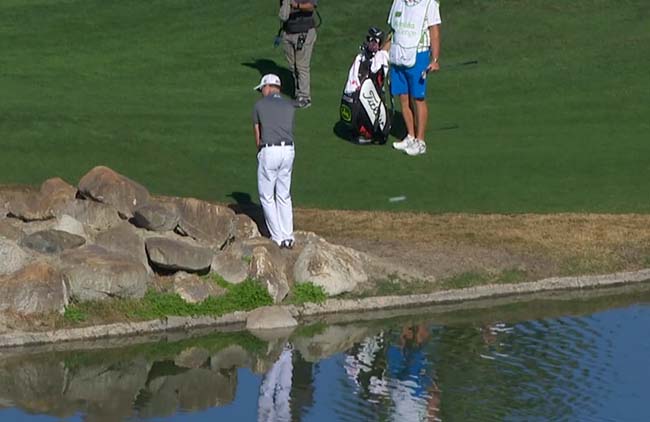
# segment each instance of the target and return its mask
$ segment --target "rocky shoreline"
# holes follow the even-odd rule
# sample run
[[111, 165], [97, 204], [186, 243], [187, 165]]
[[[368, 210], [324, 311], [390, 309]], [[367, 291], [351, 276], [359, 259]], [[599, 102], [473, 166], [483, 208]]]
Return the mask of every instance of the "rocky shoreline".
[[[300, 306], [290, 305], [279, 305], [248, 312], [236, 312], [218, 317], [177, 317], [171, 316], [164, 319], [131, 323], [117, 323], [78, 328], [39, 332], [15, 332], [0, 334], [0, 348], [26, 346], [62, 342], [95, 340], [113, 337], [141, 335], [171, 331], [185, 331], [208, 327], [240, 329], [247, 328], [255, 334], [259, 334], [259, 329], [270, 329], [271, 337], [275, 336], [272, 331], [296, 326], [294, 318], [302, 321], [315, 317], [346, 313], [370, 313], [378, 311], [407, 308], [412, 309], [429, 305], [439, 305], [470, 302], [488, 298], [529, 295], [546, 292], [603, 288], [609, 288], [624, 285], [647, 283], [650, 279], [650, 269], [637, 271], [594, 276], [566, 277], [556, 277], [533, 282], [502, 285], [490, 285], [418, 295], [371, 297], [357, 300], [341, 299], [330, 299], [320, 304], [308, 303]], [[261, 312], [265, 320], [266, 327], [251, 324], [250, 318], [252, 314]], [[274, 315], [273, 309], [280, 310], [284, 315]]]
[[[245, 325], [252, 330], [292, 326], [311, 316], [460, 302], [483, 298], [554, 290], [590, 288], [640, 282], [650, 279], [650, 269], [595, 276], [542, 278], [538, 281], [488, 285], [421, 294], [363, 297], [379, 281], [389, 279], [404, 285], [423, 276], [406, 263], [402, 266], [348, 246], [333, 244], [313, 232], [296, 231], [296, 247], [292, 250], [281, 249], [260, 234], [258, 224], [237, 206], [226, 206], [190, 198], [153, 196], [140, 184], [106, 167], [92, 168], [75, 187], [58, 178], [48, 179], [37, 189], [21, 186], [0, 186], [0, 347], [89, 339], [188, 329], [197, 327]], [[226, 294], [224, 287], [214, 282], [214, 277], [231, 285], [250, 280], [265, 291], [275, 306], [214, 316], [183, 317], [171, 315], [163, 319], [105, 324], [101, 321], [84, 327], [54, 327], [37, 323], [42, 316], [64, 313], [71, 304], [100, 303], [123, 300], [140, 300], [148, 290], [176, 294], [185, 302], [194, 304]], [[318, 287], [330, 298], [321, 304], [287, 305], [287, 301], [296, 286], [308, 282]], [[351, 294], [361, 299], [335, 299], [342, 293]]]

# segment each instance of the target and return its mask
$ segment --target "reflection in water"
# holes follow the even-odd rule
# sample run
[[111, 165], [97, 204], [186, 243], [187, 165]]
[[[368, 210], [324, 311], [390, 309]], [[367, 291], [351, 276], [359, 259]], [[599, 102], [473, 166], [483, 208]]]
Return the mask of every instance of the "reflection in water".
[[[27, 414], [56, 416], [67, 420], [104, 421], [157, 419], [194, 421], [228, 419], [271, 421], [346, 420], [444, 421], [465, 420], [649, 420], [646, 404], [650, 397], [650, 306], [633, 303], [650, 303], [648, 295], [635, 295], [623, 302], [599, 301], [597, 305], [537, 303], [432, 316], [412, 316], [363, 324], [317, 325], [298, 330], [288, 338], [261, 340], [247, 333], [217, 334], [175, 341], [168, 339], [151, 344], [135, 344], [120, 348], [92, 350], [97, 344], [84, 345], [85, 351], [65, 351], [66, 345], [0, 352], [0, 420], [31, 420]], [[623, 308], [603, 311], [616, 305]]]

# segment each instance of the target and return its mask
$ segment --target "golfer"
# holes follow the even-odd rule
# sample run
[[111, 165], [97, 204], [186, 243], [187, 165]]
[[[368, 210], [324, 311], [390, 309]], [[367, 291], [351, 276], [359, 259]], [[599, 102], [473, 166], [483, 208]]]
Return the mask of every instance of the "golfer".
[[[402, 112], [408, 134], [402, 141], [393, 143], [394, 148], [405, 152], [409, 155], [420, 155], [426, 153], [425, 133], [428, 116], [428, 107], [425, 100], [427, 73], [439, 71], [440, 35], [440, 27], [441, 21], [438, 0], [394, 0], [387, 20], [393, 31], [389, 52], [391, 87], [391, 95], [399, 97]], [[411, 109], [414, 103], [415, 110]]]
[[282, 248], [292, 249], [294, 243], [293, 228], [292, 202], [290, 193], [292, 169], [295, 154], [294, 147], [293, 130], [295, 109], [292, 103], [280, 95], [281, 80], [276, 74], [265, 74], [255, 89], [261, 92], [262, 98], [256, 102], [253, 112], [253, 118], [255, 141], [258, 152], [258, 169], [257, 173], [259, 197], [264, 213], [266, 224], [271, 235], [272, 240]]

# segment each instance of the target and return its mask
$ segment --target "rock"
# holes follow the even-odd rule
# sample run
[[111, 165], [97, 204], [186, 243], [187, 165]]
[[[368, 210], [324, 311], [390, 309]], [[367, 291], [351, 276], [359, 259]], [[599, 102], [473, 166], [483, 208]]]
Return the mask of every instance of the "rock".
[[181, 233], [191, 237], [199, 241], [207, 243], [221, 249], [230, 239], [234, 237], [235, 229], [234, 223], [235, 217], [234, 212], [227, 207], [213, 204], [193, 198], [179, 198], [177, 202], [180, 218], [177, 230]]
[[[290, 290], [288, 280], [285, 272], [284, 263], [279, 254], [272, 254], [266, 247], [258, 246], [253, 251], [252, 257], [249, 270], [249, 276], [253, 279], [257, 280], [265, 286], [268, 292], [273, 299], [274, 303], [280, 303], [286, 296]], [[278, 250], [277, 247], [273, 247]]]
[[264, 237], [256, 237], [254, 238], [242, 240], [237, 239], [229, 243], [223, 250], [223, 251], [231, 254], [249, 262], [252, 257], [254, 249], [259, 246], [263, 247], [269, 250], [274, 250], [279, 248], [271, 239]]
[[7, 239], [15, 241], [19, 241], [23, 238], [25, 234], [21, 228], [16, 226], [14, 223], [7, 219], [0, 219], [0, 237], [3, 237]]
[[177, 227], [179, 220], [178, 210], [174, 203], [162, 202], [151, 202], [136, 209], [134, 213], [133, 221], [136, 226], [144, 228], [148, 230], [159, 232], [172, 231]]
[[45, 181], [38, 192], [26, 192], [14, 195], [7, 205], [7, 209], [10, 214], [25, 221], [29, 221], [46, 220], [55, 217], [56, 214], [75, 198], [76, 192], [75, 188], [59, 178], [53, 178]]
[[210, 357], [209, 353], [206, 349], [198, 347], [191, 347], [184, 350], [178, 355], [174, 359], [174, 364], [179, 367], [184, 368], [200, 368], [208, 365]]
[[54, 230], [62, 231], [82, 237], [85, 239], [87, 235], [83, 226], [83, 224], [67, 214], [62, 214], [57, 220]]
[[145, 244], [147, 253], [150, 260], [156, 267], [166, 270], [171, 270], [175, 271], [182, 270], [192, 272], [201, 272], [209, 269], [213, 256], [211, 249], [193, 245], [183, 241], [176, 240], [160, 237], [153, 237], [146, 240]]
[[119, 216], [116, 208], [110, 205], [97, 202], [90, 200], [86, 200], [76, 199], [68, 204], [60, 213], [70, 216], [85, 225], [97, 230], [106, 230], [123, 222]]
[[226, 289], [213, 282], [204, 279], [194, 274], [189, 274], [180, 272], [175, 275], [173, 285], [173, 291], [179, 295], [186, 303], [198, 303], [203, 301], [209, 297], [215, 297], [224, 295], [226, 293]]
[[47, 180], [43, 182], [40, 188], [40, 193], [43, 201], [49, 205], [49, 208], [55, 211], [64, 207], [70, 202], [75, 199], [78, 190], [73, 186], [66, 182], [60, 178], [56, 177]]
[[331, 244], [322, 239], [316, 239], [306, 245], [298, 257], [294, 266], [294, 279], [296, 283], [305, 282], [310, 282], [322, 287], [329, 296], [336, 295], [354, 290], [358, 284], [367, 282], [368, 277], [363, 267], [363, 262], [359, 253], [351, 248]]
[[43, 253], [52, 254], [60, 253], [65, 250], [80, 247], [85, 243], [85, 238], [62, 231], [56, 230], [42, 230], [26, 236], [21, 240], [21, 246]]
[[120, 254], [126, 255], [140, 263], [146, 268], [148, 273], [152, 274], [154, 272], [150, 269], [146, 252], [144, 239], [137, 233], [135, 228], [130, 224], [120, 220], [118, 225], [112, 227], [105, 231], [99, 233], [95, 239], [95, 243], [109, 251]]
[[64, 267], [63, 271], [68, 281], [70, 289], [70, 296], [80, 301], [102, 300], [114, 297], [121, 298], [142, 298], [146, 291], [149, 275], [143, 265], [123, 255], [114, 253], [95, 245], [90, 245], [77, 249], [64, 252], [61, 256], [61, 261]]
[[211, 264], [211, 272], [218, 274], [221, 278], [230, 283], [237, 284], [243, 282], [248, 277], [249, 263], [243, 259], [229, 252], [224, 251], [220, 251], [215, 254]]
[[20, 199], [26, 195], [31, 195], [37, 193], [37, 189], [32, 186], [28, 185], [0, 185], [0, 217], [6, 216], [9, 212], [10, 204], [15, 201]]
[[278, 306], [268, 306], [264, 307], [258, 308], [249, 313], [246, 324], [246, 328], [250, 330], [266, 330], [291, 327], [297, 326], [297, 322], [286, 309]]
[[131, 218], [135, 209], [146, 204], [149, 200], [150, 195], [147, 189], [138, 183], [120, 174], [105, 166], [96, 166], [79, 180], [79, 191], [84, 197], [89, 198], [102, 203], [109, 204], [115, 207], [120, 215], [126, 218]]
[[256, 224], [251, 218], [244, 214], [237, 214], [234, 221], [235, 227], [235, 239], [243, 240], [262, 236], [261, 235]]
[[16, 272], [24, 266], [28, 259], [28, 255], [13, 241], [0, 237], [0, 275], [10, 274]]
[[26, 315], [56, 311], [62, 313], [68, 302], [68, 292], [64, 276], [55, 268], [49, 264], [42, 262], [35, 262], [8, 276], [0, 277], [0, 312], [11, 312]]

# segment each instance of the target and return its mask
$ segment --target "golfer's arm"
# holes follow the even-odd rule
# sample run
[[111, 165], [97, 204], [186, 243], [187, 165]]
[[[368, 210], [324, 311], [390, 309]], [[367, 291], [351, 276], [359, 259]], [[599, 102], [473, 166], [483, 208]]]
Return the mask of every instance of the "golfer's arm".
[[434, 61], [438, 61], [440, 52], [440, 25], [438, 24], [429, 27], [430, 42], [431, 60]]
[[259, 149], [260, 143], [260, 128], [259, 123], [255, 123], [257, 124], [254, 124], [254, 132], [256, 147], [256, 149]]

